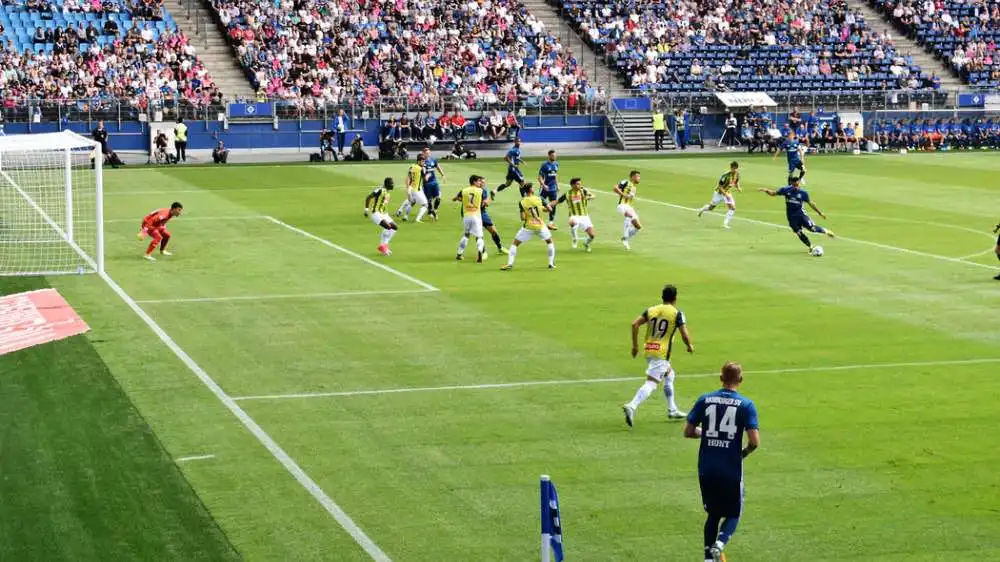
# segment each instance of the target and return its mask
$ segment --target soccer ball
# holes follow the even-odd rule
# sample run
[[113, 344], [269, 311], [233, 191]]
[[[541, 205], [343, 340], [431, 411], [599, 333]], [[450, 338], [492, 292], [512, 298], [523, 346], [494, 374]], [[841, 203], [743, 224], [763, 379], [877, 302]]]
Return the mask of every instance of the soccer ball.
[[815, 257], [820, 257], [824, 255], [824, 251], [822, 247], [823, 246], [814, 246], [811, 251], [810, 254]]

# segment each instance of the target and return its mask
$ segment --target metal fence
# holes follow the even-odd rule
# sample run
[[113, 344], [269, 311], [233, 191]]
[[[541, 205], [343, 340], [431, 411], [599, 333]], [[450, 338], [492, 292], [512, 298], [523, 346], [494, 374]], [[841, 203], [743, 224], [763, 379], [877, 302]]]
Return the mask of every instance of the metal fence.
[[[369, 99], [351, 99], [339, 102], [308, 98], [293, 100], [248, 100], [271, 104], [272, 116], [245, 118], [258, 121], [276, 119], [281, 120], [332, 119], [341, 108], [354, 119], [381, 119], [458, 111], [468, 114], [511, 111], [522, 117], [541, 116], [606, 115], [607, 98], [582, 96], [551, 98], [530, 96], [501, 100], [493, 96], [437, 96], [427, 99], [382, 97]], [[133, 99], [85, 100], [67, 100], [7, 99], [0, 111], [0, 122], [85, 122], [89, 124], [101, 120], [112, 122], [155, 120], [217, 121], [228, 118], [228, 103], [240, 101], [225, 99], [210, 104], [195, 104], [183, 99], [162, 99], [143, 105]], [[827, 111], [926, 110], [957, 110], [958, 93], [974, 93], [968, 90], [842, 92], [775, 92], [770, 94], [777, 104], [777, 112], [787, 112], [794, 108], [806, 112], [822, 109]], [[712, 92], [660, 93], [638, 90], [615, 92], [614, 97], [651, 97], [660, 107], [674, 109], [684, 108], [696, 112], [703, 107], [710, 113], [720, 113], [726, 110]]]

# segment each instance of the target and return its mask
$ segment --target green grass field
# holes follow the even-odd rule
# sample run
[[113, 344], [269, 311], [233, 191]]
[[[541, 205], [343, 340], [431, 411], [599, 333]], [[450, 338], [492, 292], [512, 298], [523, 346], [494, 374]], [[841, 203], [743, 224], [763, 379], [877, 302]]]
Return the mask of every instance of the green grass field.
[[[990, 230], [999, 217], [996, 154], [913, 155], [811, 158], [807, 188], [842, 239], [823, 241], [827, 256], [814, 259], [784, 226], [783, 203], [755, 191], [782, 184], [785, 163], [764, 158], [743, 159], [744, 190], [732, 231], [721, 230], [721, 213], [699, 219], [692, 210], [706, 202], [729, 156], [563, 160], [560, 180], [579, 175], [599, 196], [590, 206], [599, 238], [592, 255], [569, 247], [566, 225], [556, 234], [558, 269], [546, 270], [544, 246], [536, 240], [521, 247], [516, 271], [502, 274], [498, 255], [481, 265], [453, 260], [462, 227], [456, 210], [447, 204], [438, 223], [402, 224], [388, 259], [375, 254], [379, 231], [362, 216], [363, 197], [386, 174], [402, 182], [402, 164], [111, 169], [105, 174], [108, 273], [163, 332], [161, 339], [98, 275], [0, 280], [4, 294], [48, 285], [58, 289], [93, 328], [88, 335], [0, 357], [0, 467], [0, 560], [366, 560], [379, 551], [396, 561], [530, 560], [538, 556], [538, 475], [550, 473], [560, 489], [567, 556], [573, 561], [700, 560], [702, 517], [696, 472], [697, 441], [684, 440], [657, 393], [640, 409], [635, 429], [625, 427], [620, 408], [643, 379], [644, 361], [629, 358], [629, 324], [670, 282], [678, 285], [697, 353], [674, 355], [682, 407], [717, 386], [717, 369], [726, 360], [739, 360], [747, 370], [743, 391], [758, 403], [763, 447], [746, 462], [747, 508], [728, 552], [731, 562], [802, 560], [1000, 560], [1000, 450], [997, 435], [1000, 387], [1000, 286]], [[186, 213], [171, 223], [173, 258], [144, 262], [135, 235], [142, 214], [177, 199]], [[625, 253], [611, 187], [634, 167], [644, 174], [636, 207], [646, 227]], [[457, 191], [471, 172], [500, 181], [505, 166], [497, 161], [444, 162], [447, 192]], [[490, 211], [507, 242], [517, 230], [516, 190], [501, 194]], [[530, 159], [523, 167], [532, 177], [539, 161]]]

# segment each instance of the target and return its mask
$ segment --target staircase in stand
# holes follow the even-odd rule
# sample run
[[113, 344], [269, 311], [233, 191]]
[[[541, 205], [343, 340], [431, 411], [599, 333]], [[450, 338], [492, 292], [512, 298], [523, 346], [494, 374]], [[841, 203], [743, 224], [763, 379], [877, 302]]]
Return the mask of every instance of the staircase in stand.
[[[605, 144], [611, 146], [630, 151], [637, 150], [654, 150], [655, 146], [654, 134], [652, 126], [652, 113], [648, 111], [620, 110], [611, 108], [608, 113], [605, 128]], [[663, 142], [663, 149], [672, 150], [676, 148], [673, 137], [668, 129]]]
[[255, 93], [242, 68], [239, 64], [221, 28], [213, 18], [211, 8], [197, 0], [164, 0], [164, 6], [172, 14], [180, 29], [185, 32], [218, 88], [228, 98], [237, 97], [247, 99], [254, 97]]

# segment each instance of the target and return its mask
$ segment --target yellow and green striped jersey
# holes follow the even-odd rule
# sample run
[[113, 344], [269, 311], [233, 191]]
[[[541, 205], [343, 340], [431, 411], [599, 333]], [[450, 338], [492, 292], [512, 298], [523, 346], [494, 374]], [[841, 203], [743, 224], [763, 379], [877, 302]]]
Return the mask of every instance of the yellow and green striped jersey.
[[418, 164], [413, 164], [408, 171], [408, 187], [409, 191], [414, 192], [421, 191], [423, 186], [423, 168]]
[[545, 226], [543, 218], [545, 211], [545, 207], [541, 200], [538, 196], [532, 195], [523, 198], [519, 203], [519, 207], [523, 223], [523, 228], [534, 231], [542, 230]]
[[569, 209], [570, 216], [588, 216], [589, 212], [588, 210], [589, 200], [594, 197], [587, 189], [582, 187], [578, 190], [572, 189], [559, 198], [559, 202], [565, 201]]
[[730, 190], [736, 187], [740, 180], [739, 171], [729, 171], [721, 176], [717, 188], [718, 193], [728, 194]]
[[625, 203], [631, 205], [636, 195], [637, 185], [633, 183], [630, 179], [619, 181], [618, 187], [622, 194], [619, 199], [619, 204]]
[[371, 193], [368, 205], [368, 210], [372, 213], [386, 213], [386, 207], [389, 200], [389, 191], [379, 186]]

